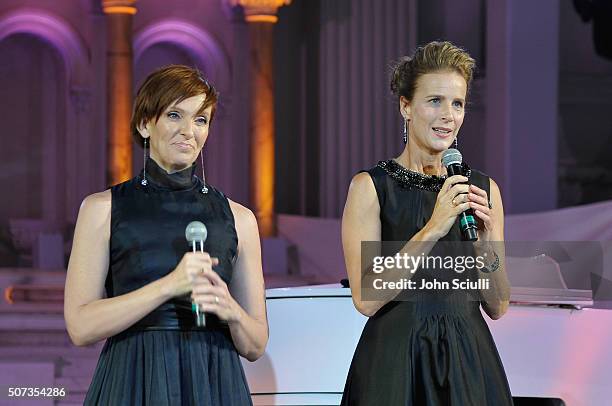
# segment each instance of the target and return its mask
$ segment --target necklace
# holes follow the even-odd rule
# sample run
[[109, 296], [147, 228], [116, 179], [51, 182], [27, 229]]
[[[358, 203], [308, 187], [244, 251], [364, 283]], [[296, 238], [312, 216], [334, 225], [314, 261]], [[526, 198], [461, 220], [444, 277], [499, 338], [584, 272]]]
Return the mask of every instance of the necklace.
[[[388, 160], [386, 161], [380, 161], [377, 166], [384, 170], [389, 176], [399, 183], [402, 187], [409, 188], [415, 187], [421, 189], [435, 192], [439, 192], [447, 177], [446, 175], [439, 176], [435, 175], [427, 175], [405, 168], [394, 160]], [[471, 174], [471, 170], [466, 163], [462, 163], [462, 171], [468, 178]]]

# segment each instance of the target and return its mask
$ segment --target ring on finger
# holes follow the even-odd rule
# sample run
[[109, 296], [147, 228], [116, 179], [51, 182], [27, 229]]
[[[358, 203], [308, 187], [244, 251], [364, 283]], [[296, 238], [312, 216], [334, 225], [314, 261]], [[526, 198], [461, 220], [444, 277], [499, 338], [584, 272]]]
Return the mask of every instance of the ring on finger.
[[215, 296], [215, 303], [218, 304], [219, 304], [220, 301], [218, 296]]
[[453, 204], [454, 206], [458, 206], [463, 203], [464, 203], [464, 200], [462, 195], [458, 195], [454, 198], [453, 199]]

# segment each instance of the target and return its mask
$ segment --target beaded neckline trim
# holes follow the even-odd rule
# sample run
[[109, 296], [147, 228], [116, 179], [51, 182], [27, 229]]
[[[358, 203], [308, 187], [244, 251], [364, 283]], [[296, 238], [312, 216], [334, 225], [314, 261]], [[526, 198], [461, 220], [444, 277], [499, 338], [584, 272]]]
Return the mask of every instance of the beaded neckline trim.
[[[407, 169], [393, 160], [388, 160], [384, 161], [380, 161], [377, 166], [384, 170], [390, 177], [399, 183], [402, 187], [409, 188], [415, 187], [421, 189], [435, 192], [439, 192], [447, 176], [427, 175]], [[471, 170], [466, 163], [462, 163], [463, 173], [469, 178], [471, 174]]]

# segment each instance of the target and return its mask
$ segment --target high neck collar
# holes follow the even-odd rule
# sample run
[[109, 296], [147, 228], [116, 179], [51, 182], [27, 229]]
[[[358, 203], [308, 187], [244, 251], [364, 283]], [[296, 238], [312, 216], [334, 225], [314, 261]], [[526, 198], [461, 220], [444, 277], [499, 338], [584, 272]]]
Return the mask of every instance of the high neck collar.
[[[192, 188], [197, 184], [198, 180], [195, 175], [196, 165], [194, 164], [182, 170], [169, 174], [166, 170], [162, 168], [150, 157], [148, 157], [146, 163], [146, 177], [149, 182], [154, 185], [161, 188], [173, 190], [183, 190]], [[142, 178], [144, 170], [140, 173]]]

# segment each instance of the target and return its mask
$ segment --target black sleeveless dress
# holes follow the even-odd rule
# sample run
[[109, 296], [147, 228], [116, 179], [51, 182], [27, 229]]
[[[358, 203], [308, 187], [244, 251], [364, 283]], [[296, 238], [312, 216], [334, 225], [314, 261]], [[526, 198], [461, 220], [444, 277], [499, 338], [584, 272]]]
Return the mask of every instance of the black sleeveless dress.
[[[208, 315], [206, 328], [195, 327], [190, 296], [175, 298], [163, 304], [125, 331], [107, 339], [101, 354], [84, 405], [207, 405], [240, 406], [252, 404], [243, 369], [226, 324]], [[142, 174], [128, 181], [112, 187], [110, 258], [106, 287], [108, 297], [118, 296], [140, 288], [170, 273], [190, 248], [185, 238], [185, 228], [190, 221], [199, 220], [207, 226], [208, 234], [204, 249], [221, 262], [214, 269], [229, 285], [238, 243], [233, 217], [227, 197], [209, 185], [207, 194], [202, 193], [203, 182], [194, 175], [195, 166], [169, 175], [152, 160], [148, 158], [146, 169], [147, 186], [141, 186]]]
[[[341, 405], [378, 406], [496, 406], [513, 405], [505, 372], [489, 329], [480, 312], [480, 304], [474, 292], [464, 291], [425, 290], [412, 292], [405, 300], [389, 302], [367, 321], [352, 360]], [[438, 193], [445, 178], [425, 176], [403, 168], [393, 160], [383, 161], [368, 171], [374, 183], [380, 205], [381, 241], [407, 241], [424, 226], [431, 217]], [[460, 255], [469, 244], [461, 243], [461, 231], [456, 223], [432, 250], [431, 255], [442, 245], [445, 254]], [[489, 192], [489, 177], [467, 167], [471, 183]], [[423, 278], [444, 277], [440, 272], [432, 274], [419, 269], [412, 278], [419, 286]], [[479, 279], [476, 269], [462, 273], [463, 278]]]

